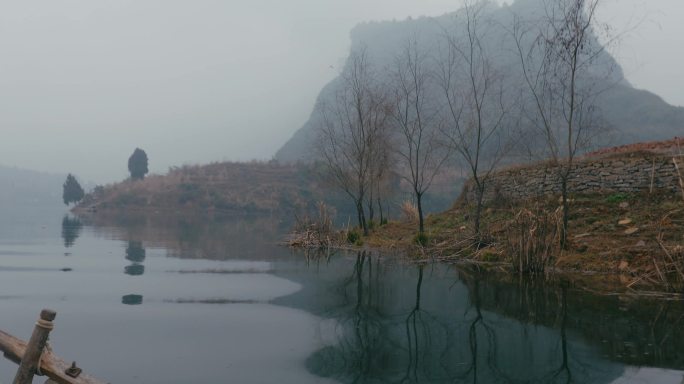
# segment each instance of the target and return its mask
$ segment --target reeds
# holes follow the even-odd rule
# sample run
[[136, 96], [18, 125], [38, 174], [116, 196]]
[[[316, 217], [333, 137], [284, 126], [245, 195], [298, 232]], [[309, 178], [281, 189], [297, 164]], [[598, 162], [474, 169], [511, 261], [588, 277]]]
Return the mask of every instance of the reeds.
[[554, 256], [560, 251], [559, 226], [561, 216], [560, 209], [553, 212], [541, 210], [532, 211], [527, 209], [521, 209], [508, 224], [504, 243], [507, 253], [512, 259], [512, 266], [515, 271], [521, 274], [529, 274], [538, 275], [545, 274]]
[[331, 208], [321, 201], [317, 205], [318, 210], [315, 216], [311, 216], [297, 217], [294, 229], [290, 235], [286, 243], [291, 247], [302, 248], [326, 249], [340, 244], [340, 234], [335, 231], [333, 223], [333, 216]]

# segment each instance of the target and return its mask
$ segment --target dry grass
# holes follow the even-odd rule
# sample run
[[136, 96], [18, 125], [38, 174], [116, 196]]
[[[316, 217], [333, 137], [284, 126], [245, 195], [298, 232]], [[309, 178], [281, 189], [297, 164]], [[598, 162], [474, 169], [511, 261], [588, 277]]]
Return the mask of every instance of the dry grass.
[[544, 274], [554, 257], [560, 254], [559, 226], [561, 221], [561, 210], [557, 209], [553, 212], [549, 212], [543, 209], [530, 210], [523, 207], [508, 224], [504, 241], [504, 247], [507, 255], [512, 258], [512, 266], [515, 271], [522, 274]]
[[657, 285], [666, 287], [669, 291], [684, 293], [684, 238], [678, 240], [676, 234], [673, 240], [672, 232], [684, 225], [684, 215], [682, 215], [682, 210], [676, 210], [668, 213], [659, 220], [658, 227], [658, 234], [655, 239], [660, 249], [651, 255], [652, 264], [653, 268], [644, 271], [627, 285], [638, 289], [645, 285]]
[[[508, 270], [517, 270], [540, 273], [549, 269], [556, 271], [606, 274], [614, 276], [626, 285], [645, 274], [657, 274], [652, 257], [659, 254], [660, 268], [665, 259], [681, 260], [681, 250], [684, 245], [684, 204], [676, 193], [643, 193], [630, 195], [579, 195], [572, 198], [569, 239], [565, 250], [559, 250], [555, 241], [558, 202], [556, 196], [539, 200], [514, 203], [508, 206], [491, 206], [483, 211], [482, 224], [488, 234], [485, 244], [478, 246], [472, 231], [471, 206], [461, 206], [440, 214], [432, 215], [426, 220], [426, 232], [431, 240], [424, 251], [424, 257], [439, 261], [476, 263], [483, 266], [508, 266]], [[367, 245], [384, 249], [400, 249], [412, 251], [413, 247], [411, 240], [416, 230], [414, 224], [401, 221], [391, 223], [376, 230], [364, 241]], [[659, 278], [645, 279], [634, 287], [663, 286]], [[630, 219], [630, 224], [620, 225], [626, 219]], [[635, 228], [635, 233], [626, 231]]]
[[410, 201], [406, 200], [401, 204], [400, 208], [403, 219], [407, 222], [412, 223], [417, 223], [419, 220], [419, 215], [418, 210], [415, 204]]
[[100, 210], [124, 208], [128, 209], [218, 211], [263, 212], [289, 212], [314, 209], [313, 202], [325, 196], [325, 190], [318, 182], [312, 171], [305, 166], [291, 165], [282, 165], [271, 162], [262, 162], [240, 163], [227, 162], [196, 166], [172, 167], [166, 175], [151, 175], [140, 181], [127, 180], [114, 184], [105, 186], [100, 192], [88, 194], [78, 209], [96, 209]]

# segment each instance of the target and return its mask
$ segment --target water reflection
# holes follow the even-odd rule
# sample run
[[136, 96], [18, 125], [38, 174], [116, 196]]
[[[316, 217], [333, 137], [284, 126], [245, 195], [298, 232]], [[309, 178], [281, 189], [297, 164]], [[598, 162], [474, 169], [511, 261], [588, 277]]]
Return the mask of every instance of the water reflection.
[[[624, 329], [603, 326], [606, 334], [584, 337], [585, 330], [596, 330], [606, 314], [599, 308], [613, 299], [600, 298], [589, 319], [584, 311], [579, 318], [572, 313], [576, 305], [592, 297], [566, 284], [545, 283], [543, 290], [535, 289], [539, 283], [507, 283], [465, 273], [443, 266], [403, 266], [387, 263], [362, 253], [355, 256], [346, 276], [334, 277], [341, 274], [343, 266], [334, 262], [327, 268], [335, 272], [319, 270], [317, 292], [304, 290], [278, 303], [305, 309], [327, 319], [334, 320], [332, 341], [309, 357], [306, 365], [313, 373], [345, 383], [423, 383], [609, 383], [622, 375], [625, 367], [619, 357], [605, 353], [605, 339], [621, 335], [626, 338], [631, 328], [645, 325], [639, 322], [624, 324]], [[666, 362], [655, 365], [681, 369], [684, 365], [677, 356], [669, 356]], [[670, 351], [682, 343], [680, 339], [666, 341]], [[683, 335], [674, 325], [668, 328], [674, 338]], [[326, 288], [320, 286], [321, 281], [328, 281]], [[323, 330], [328, 320], [320, 323]]]
[[226, 217], [218, 215], [204, 215], [196, 217], [170, 213], [146, 214], [139, 212], [127, 213], [99, 212], [95, 214], [84, 214], [79, 217], [87, 225], [92, 226], [95, 233], [125, 241], [136, 241], [143, 240], [148, 247], [164, 248], [170, 256], [186, 259], [199, 259], [220, 260], [276, 257], [281, 253], [277, 243], [281, 241], [285, 232], [292, 228], [288, 220], [281, 220], [270, 217], [256, 216]]
[[141, 305], [143, 301], [143, 297], [142, 295], [134, 294], [130, 294], [122, 297], [122, 304], [129, 305]]
[[145, 269], [144, 265], [135, 264], [124, 267], [124, 273], [128, 275], [135, 276], [139, 276], [144, 274]]
[[128, 275], [135, 276], [139, 276], [144, 274], [145, 268], [142, 264], [146, 257], [146, 249], [142, 246], [142, 242], [138, 241], [129, 241], [126, 250], [126, 259], [132, 262], [132, 264], [124, 268], [124, 273]]
[[325, 313], [335, 319], [336, 343], [319, 350], [308, 359], [307, 364], [311, 371], [321, 376], [333, 378], [342, 382], [451, 382], [465, 375], [468, 369], [459, 370], [464, 364], [465, 360], [457, 354], [460, 340], [456, 340], [450, 320], [441, 318], [431, 310], [433, 297], [429, 297], [427, 306], [423, 301], [425, 266], [416, 266], [412, 274], [404, 269], [398, 276], [387, 276], [394, 271], [379, 260], [362, 253], [357, 255], [351, 275], [334, 284], [332, 289], [326, 292], [335, 292], [339, 301], [337, 307]]
[[135, 263], [141, 263], [145, 261], [146, 255], [146, 249], [142, 246], [142, 242], [138, 241], [129, 241], [126, 250], [126, 259]]
[[[463, 278], [471, 286], [475, 280], [486, 286], [481, 295], [482, 306], [526, 324], [532, 324], [559, 329], [562, 348], [571, 344], [568, 340], [580, 337], [590, 343], [602, 357], [633, 366], [651, 366], [680, 370], [684, 368], [684, 302], [613, 295], [602, 296], [576, 290], [568, 282], [552, 283], [529, 279], [505, 281], [498, 277], [481, 275]], [[562, 350], [563, 355], [568, 354]]]
[[[242, 259], [269, 260], [268, 273], [300, 284], [302, 289], [295, 294], [275, 299], [267, 303], [300, 309], [316, 316], [320, 338], [317, 349], [306, 358], [306, 368], [314, 374], [347, 383], [610, 383], [622, 376], [627, 366], [643, 366], [684, 370], [684, 305], [680, 302], [640, 300], [623, 296], [600, 296], [583, 290], [570, 282], [529, 280], [483, 274], [442, 265], [409, 265], [363, 253], [354, 254], [292, 255], [289, 250], [276, 246], [282, 226], [267, 218], [196, 222], [189, 219], [157, 217], [130, 221], [114, 237], [128, 242], [125, 258], [132, 263], [124, 269], [127, 275], [144, 275], [145, 247], [162, 247], [171, 255], [187, 259], [231, 260]], [[189, 297], [194, 302], [233, 303], [233, 299]], [[122, 298], [123, 304], [136, 305], [142, 304], [142, 295], [128, 295]], [[176, 278], [188, 279], [191, 272], [212, 270], [202, 266], [192, 268]], [[225, 273], [225, 279], [242, 279], [244, 274]], [[216, 269], [212, 277], [227, 269]]]
[[80, 219], [66, 215], [62, 219], [61, 231], [61, 235], [64, 243], [64, 247], [67, 248], [72, 247], [82, 231], [83, 225]]
[[[567, 336], [567, 290], [565, 286], [560, 287], [561, 304], [549, 314], [560, 321], [556, 332], [550, 328], [550, 334], [545, 336], [546, 340], [534, 340], [536, 332], [530, 333], [527, 324], [521, 323], [509, 328], [499, 329], [495, 315], [484, 316], [483, 308], [481, 280], [464, 278], [464, 282], [468, 286], [473, 317], [468, 328], [468, 341], [471, 359], [468, 368], [460, 378], [464, 382], [482, 382], [478, 375], [482, 370], [486, 377], [494, 376], [498, 382], [516, 382], [520, 380], [542, 383], [574, 383], [572, 369], [580, 369], [581, 382], [608, 380], [612, 371], [618, 369], [607, 361], [605, 367], [592, 367], [590, 359], [584, 362], [580, 352], [570, 365], [570, 351]], [[509, 370], [507, 361], [498, 361], [502, 355], [506, 360], [509, 352], [498, 352], [499, 347], [520, 352], [517, 346], [537, 346], [537, 351], [524, 353], [523, 356], [534, 359], [545, 358], [546, 366], [532, 372], [524, 372], [527, 366], [523, 365]], [[521, 328], [518, 345], [506, 345], [510, 336], [508, 333], [516, 328]], [[526, 300], [518, 301], [521, 305], [521, 312], [527, 312], [523, 310]], [[538, 348], [540, 342], [545, 344], [542, 348]], [[499, 340], [500, 336], [504, 338], [503, 344]], [[534, 376], [526, 376], [533, 372]], [[493, 317], [492, 322], [488, 317]]]

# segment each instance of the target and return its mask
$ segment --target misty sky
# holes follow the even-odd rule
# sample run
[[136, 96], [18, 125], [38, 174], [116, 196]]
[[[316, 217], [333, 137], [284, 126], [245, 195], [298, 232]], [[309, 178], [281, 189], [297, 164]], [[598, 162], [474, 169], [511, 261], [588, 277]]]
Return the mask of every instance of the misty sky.
[[[126, 160], [137, 145], [149, 153], [151, 172], [165, 172], [169, 166], [227, 160], [270, 159], [275, 152], [308, 117], [319, 89], [336, 75], [349, 47], [349, 31], [357, 22], [444, 14], [457, 8], [461, 2], [453, 0], [40, 0], [32, 1], [0, 1], [0, 164], [58, 173], [73, 172], [82, 180], [104, 183], [127, 177]], [[684, 26], [684, 0], [605, 0], [600, 17], [624, 32], [616, 55], [623, 66], [628, 80], [639, 88], [649, 89], [675, 105], [684, 105], [684, 77], [682, 73]]]

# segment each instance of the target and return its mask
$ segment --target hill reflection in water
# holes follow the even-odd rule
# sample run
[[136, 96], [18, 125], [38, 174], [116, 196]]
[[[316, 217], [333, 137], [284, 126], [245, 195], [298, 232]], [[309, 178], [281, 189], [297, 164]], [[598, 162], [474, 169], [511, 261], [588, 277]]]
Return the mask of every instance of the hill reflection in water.
[[[278, 246], [283, 236], [291, 227], [291, 221], [265, 216], [202, 216], [194, 217], [178, 214], [151, 214], [141, 212], [129, 214], [99, 213], [80, 216], [80, 220], [92, 228], [100, 236], [124, 241], [148, 248], [164, 248], [169, 256], [187, 259], [223, 260], [240, 259], [269, 259], [290, 251]], [[131, 260], [127, 249], [127, 259]]]

